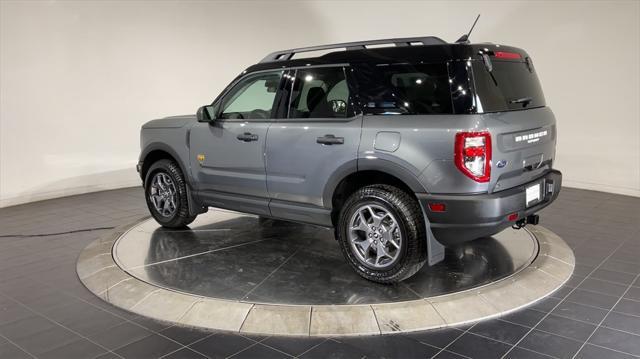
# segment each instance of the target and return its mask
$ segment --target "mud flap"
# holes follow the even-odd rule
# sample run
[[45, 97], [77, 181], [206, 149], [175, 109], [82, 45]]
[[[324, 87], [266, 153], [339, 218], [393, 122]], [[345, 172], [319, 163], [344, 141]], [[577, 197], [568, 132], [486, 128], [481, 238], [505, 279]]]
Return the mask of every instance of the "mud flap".
[[191, 189], [189, 185], [186, 186], [188, 203], [189, 214], [193, 216], [194, 215], [198, 215], [204, 213], [208, 211], [208, 207], [202, 206], [199, 204], [192, 194], [192, 193]]
[[430, 222], [426, 214], [426, 208], [425, 210], [424, 205], [421, 200], [420, 203], [426, 228], [428, 264], [430, 266], [434, 265], [444, 260], [445, 252], [445, 247], [439, 242], [437, 240], [431, 231]]

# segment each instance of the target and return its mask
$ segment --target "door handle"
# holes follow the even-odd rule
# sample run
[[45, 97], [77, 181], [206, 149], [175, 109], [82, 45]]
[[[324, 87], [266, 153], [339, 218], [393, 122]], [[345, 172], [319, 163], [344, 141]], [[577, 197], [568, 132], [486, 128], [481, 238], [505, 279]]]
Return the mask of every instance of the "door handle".
[[344, 137], [336, 137], [332, 134], [328, 134], [322, 137], [317, 137], [317, 138], [316, 142], [320, 144], [327, 145], [337, 145], [344, 144]]
[[245, 133], [237, 135], [237, 139], [241, 141], [247, 142], [256, 141], [258, 140], [258, 135], [247, 132], [245, 132]]

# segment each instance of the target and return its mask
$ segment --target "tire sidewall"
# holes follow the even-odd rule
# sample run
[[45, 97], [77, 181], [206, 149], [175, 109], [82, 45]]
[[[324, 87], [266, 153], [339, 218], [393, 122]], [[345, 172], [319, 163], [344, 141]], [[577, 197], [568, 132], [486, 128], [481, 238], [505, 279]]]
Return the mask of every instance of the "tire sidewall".
[[[383, 194], [383, 189], [366, 194], [357, 191], [355, 199], [350, 198], [347, 202], [340, 216], [338, 232], [338, 237], [343, 253], [352, 267], [361, 274], [365, 274], [367, 279], [375, 280], [379, 278], [384, 282], [383, 278], [393, 277], [403, 270], [406, 266], [408, 258], [407, 252], [410, 233], [408, 233], [405, 214], [401, 211], [387, 198]], [[384, 207], [388, 211], [397, 219], [402, 239], [399, 257], [393, 265], [389, 267], [380, 269], [362, 263], [353, 251], [349, 238], [350, 219], [356, 209], [361, 206], [368, 203]]]
[[[182, 178], [176, 178], [176, 175], [171, 170], [169, 161], [165, 160], [160, 160], [152, 165], [147, 173], [145, 180], [145, 199], [151, 215], [159, 223], [164, 226], [170, 226], [178, 220], [180, 215], [180, 210], [183, 204], [183, 199], [185, 190], [183, 186], [184, 182]], [[157, 173], [164, 173], [168, 175], [174, 183], [177, 192], [176, 199], [176, 210], [172, 216], [166, 217], [157, 212], [149, 197], [151, 189], [150, 182]]]

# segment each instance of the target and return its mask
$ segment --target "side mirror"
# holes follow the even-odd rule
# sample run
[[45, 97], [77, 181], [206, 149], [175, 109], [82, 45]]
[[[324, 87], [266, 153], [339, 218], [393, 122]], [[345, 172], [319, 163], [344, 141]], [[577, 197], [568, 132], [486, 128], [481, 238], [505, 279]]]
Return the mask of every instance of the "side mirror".
[[214, 106], [202, 106], [197, 110], [196, 115], [196, 117], [198, 122], [210, 122], [214, 120], [215, 120]]

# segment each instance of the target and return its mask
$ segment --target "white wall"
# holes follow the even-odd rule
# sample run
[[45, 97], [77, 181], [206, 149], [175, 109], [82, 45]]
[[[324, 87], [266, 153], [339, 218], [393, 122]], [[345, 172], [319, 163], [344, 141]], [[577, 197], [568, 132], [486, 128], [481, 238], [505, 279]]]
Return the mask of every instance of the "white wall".
[[234, 76], [272, 50], [335, 42], [391, 37], [435, 35], [452, 42], [466, 31], [477, 12], [483, 14], [471, 40], [510, 44], [527, 49], [537, 66], [548, 102], [557, 115], [559, 134], [557, 165], [565, 174], [565, 185], [640, 196], [640, 2], [634, 1], [437, 2], [397, 1], [232, 2], [0, 1], [0, 207], [4, 206], [87, 191], [139, 184], [134, 168], [137, 159], [139, 126], [150, 119], [173, 114], [193, 113], [198, 106], [209, 102]]

